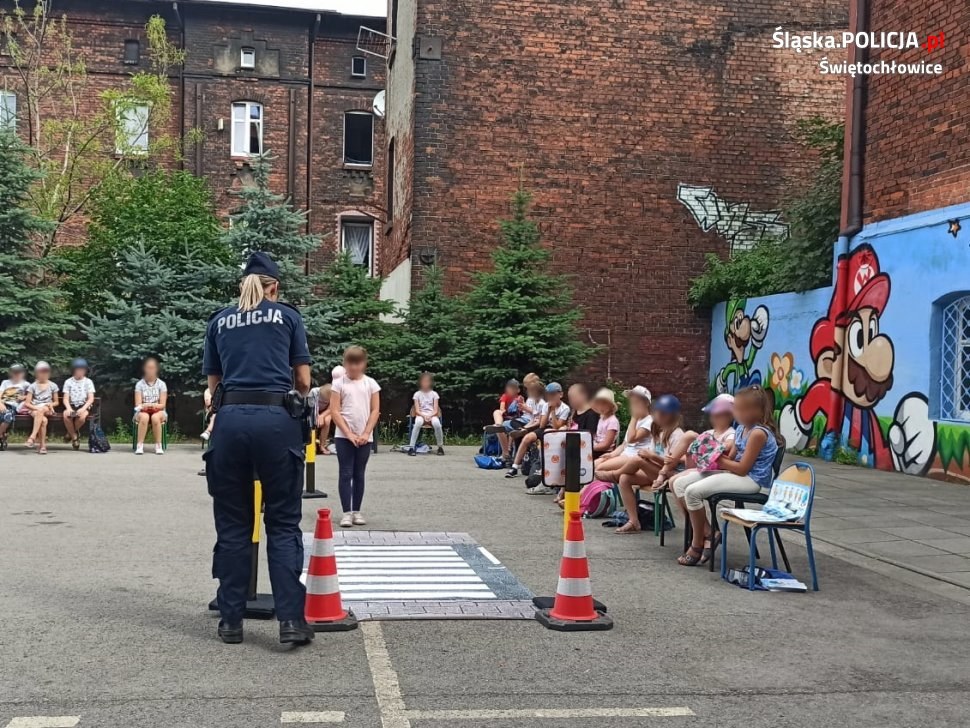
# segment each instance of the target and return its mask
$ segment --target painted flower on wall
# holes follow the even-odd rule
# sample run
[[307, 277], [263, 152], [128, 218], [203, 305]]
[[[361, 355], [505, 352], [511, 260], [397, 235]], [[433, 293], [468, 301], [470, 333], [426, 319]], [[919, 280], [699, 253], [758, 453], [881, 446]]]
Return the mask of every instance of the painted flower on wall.
[[793, 369], [789, 378], [790, 389], [792, 394], [796, 395], [800, 394], [805, 383], [803, 372], [798, 369]]
[[771, 354], [771, 375], [770, 388], [783, 397], [789, 396], [789, 376], [792, 370], [794, 359], [792, 353], [788, 352], [783, 355], [776, 353]]

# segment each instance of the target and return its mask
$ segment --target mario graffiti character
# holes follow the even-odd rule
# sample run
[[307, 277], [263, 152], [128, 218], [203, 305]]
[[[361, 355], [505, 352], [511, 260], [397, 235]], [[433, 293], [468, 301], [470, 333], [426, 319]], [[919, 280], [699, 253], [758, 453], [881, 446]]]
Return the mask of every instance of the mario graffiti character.
[[817, 377], [802, 398], [783, 407], [779, 419], [780, 430], [789, 448], [804, 449], [808, 443], [816, 415], [827, 415], [826, 438], [841, 437], [842, 444], [858, 451], [860, 463], [875, 468], [921, 474], [927, 469], [935, 451], [935, 426], [929, 416], [927, 399], [920, 393], [908, 393], [898, 403], [886, 438], [874, 409], [893, 386], [894, 348], [891, 339], [880, 331], [880, 320], [890, 296], [890, 277], [879, 271], [879, 261], [871, 246], [864, 244], [850, 254], [843, 273], [849, 277], [848, 304], [839, 311], [838, 292], [845, 283], [841, 267], [827, 315], [815, 323], [811, 334], [810, 349]]
[[715, 382], [716, 393], [733, 392], [744, 387], [762, 383], [761, 371], [752, 368], [758, 352], [763, 346], [768, 331], [769, 319], [768, 309], [762, 305], [758, 306], [752, 315], [748, 316], [744, 310], [747, 302], [745, 298], [728, 300], [726, 309], [724, 338], [732, 359], [718, 373]]

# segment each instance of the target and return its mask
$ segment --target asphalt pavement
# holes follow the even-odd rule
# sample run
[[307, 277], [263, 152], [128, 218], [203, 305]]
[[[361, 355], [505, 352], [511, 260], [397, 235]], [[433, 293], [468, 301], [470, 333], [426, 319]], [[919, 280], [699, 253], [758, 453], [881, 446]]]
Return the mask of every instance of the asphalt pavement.
[[[248, 622], [244, 645], [224, 646], [215, 636], [216, 619], [204, 608], [214, 592], [210, 562], [214, 530], [197, 447], [173, 447], [165, 456], [135, 456], [119, 447], [108, 455], [91, 455], [55, 445], [45, 458], [14, 444], [0, 459], [0, 728], [134, 728], [263, 728], [289, 724], [346, 726], [350, 728], [577, 728], [581, 726], [853, 726], [966, 726], [970, 668], [966, 647], [967, 602], [894, 575], [857, 551], [848, 559], [819, 554], [820, 593], [753, 593], [728, 585], [705, 569], [677, 566], [679, 531], [671, 532], [664, 549], [651, 534], [621, 536], [587, 521], [587, 544], [595, 596], [607, 604], [616, 624], [612, 632], [557, 633], [529, 621], [370, 621], [352, 633], [319, 635], [312, 646], [294, 650], [277, 644], [275, 622]], [[451, 448], [445, 457], [407, 457], [385, 451], [372, 458], [364, 510], [372, 530], [468, 532], [536, 593], [554, 592], [562, 548], [562, 515], [548, 497], [526, 496], [521, 482], [473, 467], [471, 448]], [[305, 502], [304, 531], [312, 530], [316, 507], [335, 504], [335, 457], [320, 457], [317, 482], [332, 498]], [[789, 549], [795, 573], [807, 579], [805, 553], [793, 542]]]

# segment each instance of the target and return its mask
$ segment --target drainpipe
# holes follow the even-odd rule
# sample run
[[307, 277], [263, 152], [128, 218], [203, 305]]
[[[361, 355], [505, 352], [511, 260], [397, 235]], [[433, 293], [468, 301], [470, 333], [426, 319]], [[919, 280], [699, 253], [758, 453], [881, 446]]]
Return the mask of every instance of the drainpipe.
[[[180, 171], [185, 169], [185, 88], [184, 61], [179, 67], [178, 87], [179, 89], [179, 127], [180, 131], [179, 142], [181, 147], [181, 151], [178, 162]], [[184, 52], [186, 44], [186, 37], [184, 21], [181, 15], [178, 2], [173, 2], [172, 6], [175, 17], [179, 27], [179, 49]]]
[[[863, 229], [864, 158], [866, 142], [865, 123], [865, 110], [867, 99], [867, 77], [861, 73], [847, 80], [846, 119], [840, 229], [836, 250], [836, 275], [830, 312], [839, 313], [845, 310], [849, 297], [848, 255], [852, 239]], [[819, 451], [826, 460], [832, 458], [842, 422], [835, 419], [839, 416], [842, 369], [835, 369], [832, 374], [832, 390], [829, 402], [827, 432]], [[855, 0], [850, 5], [849, 26], [852, 33], [869, 32], [868, 0]], [[850, 62], [863, 63], [868, 60], [868, 49], [852, 45]], [[833, 346], [845, 351], [846, 343], [843, 331], [841, 337], [833, 330]]]
[[[306, 144], [306, 186], [305, 190], [306, 204], [306, 228], [308, 235], [311, 231], [311, 207], [313, 156], [313, 109], [315, 76], [314, 72], [315, 58], [314, 50], [321, 23], [321, 14], [317, 13], [309, 35], [308, 62], [308, 78]], [[305, 274], [310, 275], [310, 256], [309, 251], [305, 257]]]

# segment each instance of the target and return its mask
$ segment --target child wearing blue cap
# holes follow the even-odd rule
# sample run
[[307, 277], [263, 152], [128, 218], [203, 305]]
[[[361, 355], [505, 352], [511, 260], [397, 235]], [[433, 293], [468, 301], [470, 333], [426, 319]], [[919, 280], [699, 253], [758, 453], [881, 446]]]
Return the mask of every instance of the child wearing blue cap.
[[[564, 430], [568, 428], [571, 414], [570, 408], [562, 401], [563, 393], [563, 387], [557, 382], [552, 382], [545, 387], [546, 401], [539, 419], [538, 428], [524, 436], [520, 443], [511, 467], [504, 477], [509, 478], [517, 478], [523, 460], [530, 447], [540, 438], [542, 433], [549, 430]], [[529, 494], [553, 494], [555, 490], [540, 485], [529, 489]]]

